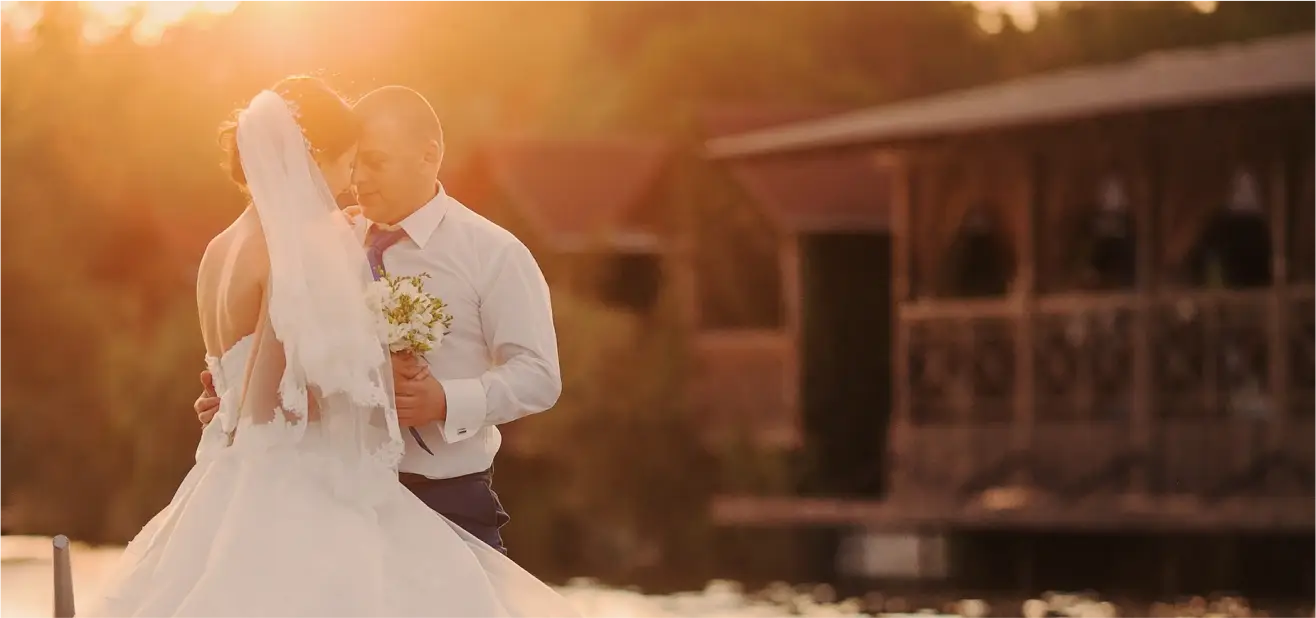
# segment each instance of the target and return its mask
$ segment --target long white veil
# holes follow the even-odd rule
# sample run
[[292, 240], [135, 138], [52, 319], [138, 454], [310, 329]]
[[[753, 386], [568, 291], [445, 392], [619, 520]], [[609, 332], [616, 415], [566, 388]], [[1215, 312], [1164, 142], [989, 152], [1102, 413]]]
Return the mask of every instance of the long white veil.
[[365, 301], [365, 288], [372, 279], [364, 251], [348, 221], [339, 210], [289, 104], [275, 92], [262, 91], [238, 117], [237, 139], [240, 161], [269, 252], [269, 277], [264, 299], [266, 309], [255, 335], [238, 413], [237, 440], [242, 440], [242, 421], [283, 430], [254, 432], [276, 436], [279, 442], [302, 440], [309, 426], [331, 443], [334, 460], [345, 466], [341, 490], [354, 500], [371, 500], [370, 487], [389, 487], [380, 477], [395, 474], [404, 449], [394, 405], [390, 356], [375, 327], [375, 319]]

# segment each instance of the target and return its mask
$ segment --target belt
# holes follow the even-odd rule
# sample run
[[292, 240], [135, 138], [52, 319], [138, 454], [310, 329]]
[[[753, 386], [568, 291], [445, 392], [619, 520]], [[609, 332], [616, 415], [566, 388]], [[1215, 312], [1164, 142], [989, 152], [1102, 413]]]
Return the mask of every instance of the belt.
[[436, 484], [443, 485], [468, 481], [478, 477], [489, 478], [492, 473], [492, 467], [490, 469], [456, 477], [440, 478], [432, 478], [419, 474], [407, 472], [399, 472], [399, 481], [405, 486], [412, 486], [422, 484]]
[[402, 484], [408, 486], [419, 484], [433, 480], [428, 477], [414, 473], [404, 472], [399, 472], [399, 479]]

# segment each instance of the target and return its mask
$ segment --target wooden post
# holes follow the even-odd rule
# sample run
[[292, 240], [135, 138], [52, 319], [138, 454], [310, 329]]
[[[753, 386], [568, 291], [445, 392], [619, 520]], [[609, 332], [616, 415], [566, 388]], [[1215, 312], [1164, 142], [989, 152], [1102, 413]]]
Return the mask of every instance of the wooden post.
[[793, 424], [791, 442], [797, 445], [802, 443], [804, 434], [803, 415], [799, 394], [801, 378], [801, 332], [803, 297], [803, 289], [800, 271], [801, 263], [800, 247], [802, 243], [799, 235], [783, 228], [779, 230], [778, 256], [784, 305], [784, 328], [790, 351], [784, 360], [785, 379], [780, 387], [782, 400], [786, 410], [790, 411]]
[[909, 338], [908, 322], [903, 317], [902, 309], [910, 299], [912, 263], [912, 226], [915, 168], [907, 154], [902, 160], [879, 155], [877, 165], [886, 172], [892, 182], [890, 209], [891, 260], [892, 346], [891, 354], [892, 382], [892, 408], [887, 467], [890, 475], [890, 487], [894, 492], [909, 487], [905, 480], [905, 470], [910, 465], [911, 445], [914, 436], [910, 403]]
[[1016, 290], [1013, 294], [1015, 306], [1013, 422], [1012, 427], [1012, 456], [1022, 458], [1029, 463], [1016, 469], [1013, 482], [1024, 487], [1033, 484], [1031, 454], [1036, 417], [1035, 392], [1035, 362], [1034, 325], [1037, 299], [1036, 288], [1037, 226], [1045, 193], [1045, 173], [1041, 156], [1030, 150], [1026, 155], [1028, 191], [1027, 202], [1021, 206], [1027, 211], [1017, 256]]
[[1142, 464], [1133, 466], [1130, 472], [1130, 490], [1134, 497], [1140, 500], [1146, 497], [1151, 485], [1148, 467], [1152, 451], [1156, 401], [1153, 348], [1151, 337], [1154, 330], [1152, 324], [1158, 306], [1157, 279], [1160, 218], [1162, 213], [1161, 192], [1163, 170], [1159, 164], [1156, 140], [1144, 133], [1151, 130], [1150, 123], [1141, 123], [1140, 131], [1144, 132], [1142, 143], [1145, 153], [1139, 160], [1142, 168], [1133, 176], [1139, 179], [1135, 211], [1136, 270], [1137, 297], [1133, 324], [1132, 375], [1133, 397], [1129, 440], [1135, 457], [1141, 458]]
[[702, 318], [695, 273], [698, 267], [695, 246], [695, 241], [692, 237], [693, 232], [687, 228], [673, 243], [673, 247], [670, 252], [663, 255], [664, 262], [675, 267], [666, 271], [672, 272], [671, 283], [676, 293], [680, 322], [685, 333], [694, 333], [699, 330]]
[[1290, 296], [1288, 292], [1288, 230], [1289, 200], [1287, 158], [1281, 156], [1270, 168], [1267, 177], [1269, 188], [1268, 193], [1272, 255], [1272, 281], [1269, 303], [1269, 339], [1268, 352], [1270, 405], [1268, 450], [1275, 454], [1284, 448], [1289, 412], [1289, 373], [1290, 365], [1288, 361]]
[[675, 220], [670, 227], [674, 241], [672, 252], [676, 259], [675, 280], [686, 335], [692, 336], [699, 331], [703, 323], [702, 308], [697, 276], [700, 222], [697, 212], [699, 201], [693, 188], [694, 183], [685, 178], [674, 181], [672, 193], [676, 196], [675, 205], [668, 201], [668, 207], [674, 211]]
[[53, 566], [54, 618], [71, 618], [75, 615], [73, 587], [71, 568], [70, 543], [68, 538], [62, 534], [53, 538]]

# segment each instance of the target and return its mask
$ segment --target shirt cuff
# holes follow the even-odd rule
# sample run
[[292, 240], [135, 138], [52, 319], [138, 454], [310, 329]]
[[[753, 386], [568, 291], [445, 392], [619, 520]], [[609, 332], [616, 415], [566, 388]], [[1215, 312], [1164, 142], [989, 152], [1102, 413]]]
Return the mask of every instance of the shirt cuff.
[[486, 416], [486, 395], [482, 381], [478, 378], [439, 380], [445, 392], [447, 403], [447, 413], [446, 420], [438, 425], [445, 443], [456, 443], [473, 436], [484, 424]]

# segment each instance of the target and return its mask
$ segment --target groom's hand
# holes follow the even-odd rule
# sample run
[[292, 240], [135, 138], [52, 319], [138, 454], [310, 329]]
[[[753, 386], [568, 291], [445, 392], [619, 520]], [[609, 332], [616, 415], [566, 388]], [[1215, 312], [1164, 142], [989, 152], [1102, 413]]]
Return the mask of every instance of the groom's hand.
[[219, 409], [220, 403], [219, 397], [215, 394], [213, 382], [213, 378], [209, 371], [207, 370], [201, 372], [200, 379], [203, 386], [203, 392], [194, 403], [194, 409], [197, 414], [199, 420], [203, 426], [207, 425], [213, 418]]
[[395, 400], [400, 425], [404, 427], [414, 427], [427, 425], [446, 420], [446, 395], [440, 382], [430, 374], [429, 368], [414, 359], [394, 357], [394, 370]]
[[396, 352], [391, 354], [391, 363], [393, 374], [393, 378], [396, 385], [406, 381], [415, 379], [428, 373], [428, 367], [422, 359], [410, 353], [403, 352], [399, 353]]

